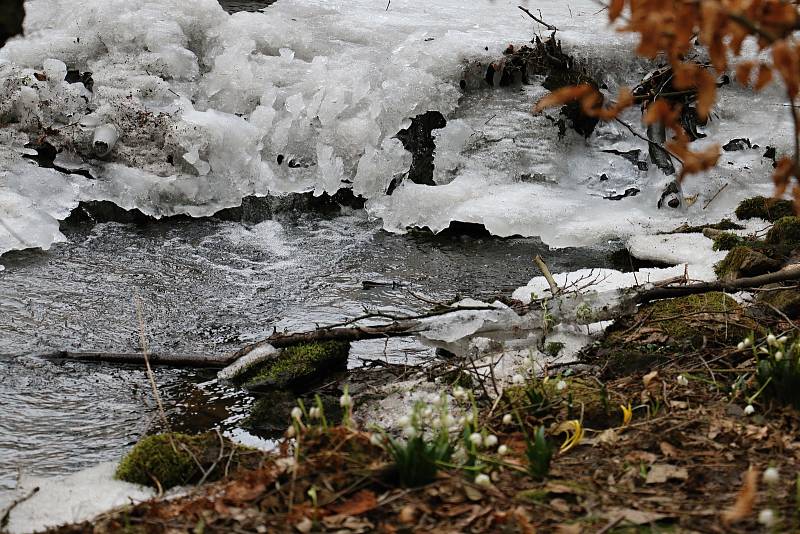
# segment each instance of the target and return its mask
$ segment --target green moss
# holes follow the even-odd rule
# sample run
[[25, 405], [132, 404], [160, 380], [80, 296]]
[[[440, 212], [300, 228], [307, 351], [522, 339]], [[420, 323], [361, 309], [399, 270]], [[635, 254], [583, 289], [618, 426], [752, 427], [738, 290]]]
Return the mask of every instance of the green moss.
[[[204, 471], [210, 471], [206, 481], [217, 480], [225, 474], [226, 469], [231, 471], [241, 467], [256, 467], [262, 459], [262, 453], [252, 449], [238, 445], [226, 439], [221, 439], [215, 431], [194, 436], [178, 433], [166, 433], [143, 437], [122, 460], [115, 473], [115, 478], [123, 481], [165, 489], [180, 485], [195, 483], [202, 480]], [[217, 463], [221, 453], [231, 460], [222, 464]]]
[[776, 221], [766, 236], [766, 243], [780, 248], [785, 252], [790, 251], [800, 246], [800, 218], [793, 216], [786, 216]]
[[683, 339], [692, 339], [698, 334], [697, 325], [693, 323], [692, 318], [695, 314], [729, 313], [740, 309], [740, 305], [731, 297], [721, 292], [708, 293], [658, 301], [650, 305], [652, 320], [657, 322], [657, 326], [671, 338], [676, 340]]
[[560, 352], [561, 352], [566, 345], [562, 342], [548, 342], [544, 348], [544, 353], [552, 357], [557, 357]]
[[791, 201], [762, 197], [764, 196], [759, 196], [746, 199], [740, 203], [735, 212], [737, 217], [742, 220], [756, 218], [760, 218], [771, 222], [794, 214], [793, 205]]
[[735, 234], [728, 232], [724, 232], [713, 238], [713, 250], [718, 251], [722, 250], [725, 251], [730, 250], [745, 243], [745, 239]]
[[314, 379], [336, 368], [343, 368], [346, 364], [350, 346], [348, 342], [333, 341], [318, 343], [299, 344], [283, 349], [276, 359], [248, 372], [244, 380], [246, 388], [265, 390], [292, 387], [301, 382]]
[[745, 276], [754, 276], [766, 273], [776, 269], [780, 266], [780, 262], [768, 257], [760, 252], [746, 246], [737, 246], [732, 249], [721, 262], [715, 266], [715, 272], [720, 280], [731, 280]]
[[677, 228], [669, 233], [700, 233], [707, 229], [712, 229], [724, 231], [737, 230], [742, 230], [744, 227], [731, 221], [732, 220], [726, 218], [718, 223], [695, 226], [691, 226], [687, 224], [682, 225], [681, 227]]

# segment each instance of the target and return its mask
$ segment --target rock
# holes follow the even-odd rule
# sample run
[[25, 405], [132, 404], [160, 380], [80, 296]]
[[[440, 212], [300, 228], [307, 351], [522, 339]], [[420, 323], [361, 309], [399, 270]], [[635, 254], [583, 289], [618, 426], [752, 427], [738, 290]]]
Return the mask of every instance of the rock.
[[793, 202], [786, 200], [768, 198], [761, 196], [757, 196], [742, 201], [737, 208], [735, 212], [738, 219], [743, 220], [758, 218], [773, 222], [783, 217], [794, 215]]
[[[262, 460], [261, 452], [236, 444], [225, 438], [221, 438], [215, 431], [194, 436], [178, 433], [167, 433], [147, 436], [140, 440], [122, 460], [115, 473], [116, 479], [137, 484], [165, 489], [176, 486], [199, 482], [204, 476], [204, 471], [211, 471], [204, 477], [206, 481], [221, 479], [225, 474], [239, 468], [256, 468]], [[226, 458], [226, 462], [218, 462], [221, 456]]]
[[767, 234], [766, 239], [766, 243], [777, 247], [786, 253], [800, 247], [800, 218], [793, 216], [786, 216], [777, 220]]
[[753, 147], [749, 139], [745, 138], [738, 138], [731, 140], [722, 147], [724, 151], [728, 152], [735, 151], [740, 151], [748, 149], [753, 148]]
[[[713, 250], [720, 251], [732, 250], [734, 248], [745, 244], [746, 240], [740, 236], [737, 235], [730, 232], [719, 232], [718, 234], [712, 237], [713, 241]], [[709, 237], [708, 230], [707, 228], [703, 233], [707, 237]]]
[[329, 341], [321, 343], [300, 344], [285, 348], [276, 353], [275, 357], [246, 369], [243, 373], [233, 379], [234, 382], [243, 384], [249, 391], [264, 392], [285, 389], [305, 390], [316, 380], [337, 370], [344, 370], [346, 367], [350, 344], [347, 342]]
[[715, 271], [718, 277], [722, 280], [732, 280], [743, 277], [755, 276], [771, 272], [780, 268], [781, 263], [747, 246], [737, 246], [731, 250], [725, 258], [715, 266]]
[[[434, 165], [435, 140], [432, 134], [433, 130], [445, 128], [447, 121], [439, 111], [427, 111], [426, 113], [418, 115], [412, 119], [409, 127], [398, 132], [396, 136], [402, 143], [405, 149], [413, 154], [412, 164], [408, 174], [408, 179], [417, 184], [435, 186], [436, 184], [433, 179]], [[394, 179], [387, 190], [389, 196], [400, 183]]]
[[25, 14], [23, 0], [11, 0], [4, 1], [0, 13], [0, 47], [2, 47], [9, 38], [22, 33]]
[[759, 293], [756, 302], [763, 305], [769, 305], [779, 310], [792, 320], [800, 318], [800, 291], [793, 289], [784, 289], [782, 290], [764, 291]]
[[675, 209], [681, 207], [683, 197], [680, 185], [677, 181], [672, 181], [665, 187], [657, 204], [657, 208], [660, 209], [665, 206]]

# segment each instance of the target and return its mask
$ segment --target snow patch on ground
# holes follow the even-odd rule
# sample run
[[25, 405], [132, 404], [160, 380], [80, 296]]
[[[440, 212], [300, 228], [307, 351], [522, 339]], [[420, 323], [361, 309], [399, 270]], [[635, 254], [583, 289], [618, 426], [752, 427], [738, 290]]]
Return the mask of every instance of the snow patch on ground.
[[100, 513], [117, 507], [146, 500], [155, 496], [155, 491], [149, 488], [112, 479], [117, 463], [105, 463], [77, 473], [57, 478], [21, 477], [16, 494], [11, 494], [9, 498], [17, 498], [28, 494], [35, 488], [40, 488], [34, 496], [16, 505], [10, 513], [7, 529], [10, 534], [19, 534], [39, 531], [67, 523], [75, 523], [90, 519]]

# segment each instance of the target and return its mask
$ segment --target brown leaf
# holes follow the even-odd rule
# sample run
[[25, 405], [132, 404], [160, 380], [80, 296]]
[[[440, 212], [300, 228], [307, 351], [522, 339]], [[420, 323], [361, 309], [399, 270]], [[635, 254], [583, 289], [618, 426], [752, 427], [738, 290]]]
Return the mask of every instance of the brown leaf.
[[361, 514], [373, 509], [378, 505], [376, 496], [371, 490], [361, 490], [352, 496], [349, 500], [339, 504], [329, 507], [340, 515], [349, 516], [353, 516]]
[[759, 91], [768, 85], [771, 81], [773, 77], [773, 71], [768, 65], [764, 64], [760, 64], [759, 67], [756, 82], [753, 88], [757, 91]]
[[236, 502], [251, 501], [257, 498], [263, 494], [266, 488], [265, 483], [259, 483], [249, 484], [245, 482], [237, 482], [228, 486], [225, 491], [225, 500]]
[[411, 524], [415, 522], [416, 516], [416, 509], [413, 505], [409, 504], [402, 508], [399, 514], [398, 518], [401, 523], [406, 524]]
[[671, 516], [654, 512], [650, 512], [632, 509], [618, 508], [612, 508], [607, 511], [605, 515], [612, 522], [616, 521], [617, 522], [626, 521], [636, 525], [643, 525], [664, 519]]
[[583, 85], [565, 87], [557, 90], [545, 96], [537, 103], [533, 109], [534, 114], [538, 113], [548, 108], [562, 105], [571, 102], [580, 100], [587, 95], [597, 91], [593, 87], [587, 84], [581, 84]]
[[722, 522], [727, 525], [737, 522], [747, 517], [751, 514], [756, 497], [757, 492], [758, 472], [752, 465], [745, 474], [743, 483], [737, 495], [736, 500], [732, 506], [724, 511], [721, 515]]
[[754, 61], [742, 61], [736, 68], [736, 72], [735, 76], [737, 81], [742, 85], [745, 86], [749, 85], [752, 70], [755, 66]]
[[661, 441], [659, 445], [663, 455], [669, 458], [674, 458], [678, 456], [678, 450], [672, 445], [665, 441]]
[[645, 483], [649, 484], [663, 483], [670, 479], [685, 480], [689, 477], [686, 468], [676, 466], [669, 464], [654, 464], [649, 468]]

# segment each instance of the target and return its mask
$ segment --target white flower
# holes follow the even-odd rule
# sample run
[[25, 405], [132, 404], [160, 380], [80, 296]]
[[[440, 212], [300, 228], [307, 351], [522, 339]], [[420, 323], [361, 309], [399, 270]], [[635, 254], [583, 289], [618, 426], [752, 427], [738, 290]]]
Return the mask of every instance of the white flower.
[[781, 361], [783, 357], [783, 353], [781, 351], [777, 351], [774, 356], [775, 360], [779, 362], [780, 361]]
[[556, 385], [556, 389], [559, 391], [563, 391], [567, 386], [567, 383], [563, 380], [559, 380]]
[[475, 478], [475, 484], [479, 485], [480, 486], [487, 487], [491, 485], [491, 481], [488, 475], [487, 475], [483, 473], [479, 473]]
[[499, 446], [497, 451], [498, 455], [503, 456], [507, 454], [508, 452], [508, 447], [504, 444]]
[[296, 433], [296, 430], [294, 426], [289, 426], [286, 431], [285, 433], [288, 438], [292, 438], [295, 437]]
[[755, 411], [754, 406], [753, 408], [752, 404], [748, 404], [744, 409], [744, 414], [746, 415], [750, 415], [754, 413]]
[[407, 437], [411, 439], [413, 439], [416, 435], [416, 429], [412, 426], [408, 426], [404, 428], [403, 429], [403, 434]]
[[759, 523], [765, 526], [769, 527], [773, 525], [775, 520], [774, 513], [771, 509], [767, 508], [760, 511], [758, 518]]
[[786, 336], [781, 336], [778, 340], [779, 343], [784, 344], [788, 341], [788, 337]]
[[457, 423], [460, 427], [464, 427], [465, 426], [467, 422], [467, 418], [464, 416], [462, 416], [458, 418]]
[[426, 419], [430, 419], [432, 417], [433, 413], [433, 409], [429, 407], [425, 407], [422, 412], [422, 416]]
[[508, 425], [512, 423], [512, 416], [509, 412], [509, 414], [505, 414], [502, 419], [502, 423], [505, 425]]
[[383, 442], [383, 437], [378, 433], [375, 433], [371, 434], [370, 439], [371, 444], [377, 446], [381, 446]]
[[480, 433], [472, 433], [469, 437], [470, 442], [475, 445], [478, 446], [482, 445], [483, 439]]
[[777, 341], [776, 336], [772, 335], [774, 334], [769, 334], [767, 337], [767, 343], [770, 345], [774, 345], [776, 342]]
[[523, 384], [525, 380], [524, 376], [518, 373], [513, 375], [512, 379], [512, 383], [515, 385], [519, 385]]
[[777, 468], [773, 467], [769, 467], [764, 471], [763, 478], [764, 482], [768, 484], [773, 484], [779, 482], [779, 472]]
[[453, 390], [452, 394], [454, 398], [458, 400], [462, 400], [467, 398], [467, 394], [464, 388], [460, 386], [456, 386]]
[[485, 447], [490, 448], [496, 446], [498, 442], [498, 440], [497, 436], [491, 434], [487, 436], [486, 437], [483, 441]]
[[350, 395], [346, 393], [340, 397], [339, 402], [341, 407], [346, 408], [352, 406], [352, 399]]
[[687, 378], [682, 374], [679, 374], [677, 378], [677, 383], [681, 386], [685, 387], [688, 386], [689, 382]]
[[454, 426], [456, 423], [455, 418], [448, 414], [446, 414], [441, 418], [440, 423], [442, 427], [446, 427], [448, 428]]
[[751, 346], [752, 346], [753, 340], [749, 337], [743, 341], [745, 349]]
[[406, 427], [410, 425], [410, 417], [405, 415], [401, 416], [398, 420], [398, 425], [402, 427]]
[[309, 409], [309, 417], [312, 419], [319, 419], [321, 416], [321, 412], [320, 408], [316, 407], [313, 407]]
[[737, 344], [737, 349], [739, 350], [743, 350], [745, 347], [745, 345], [743, 341]]
[[291, 411], [291, 417], [294, 419], [299, 421], [302, 417], [303, 414], [302, 411], [299, 407], [294, 407]]

